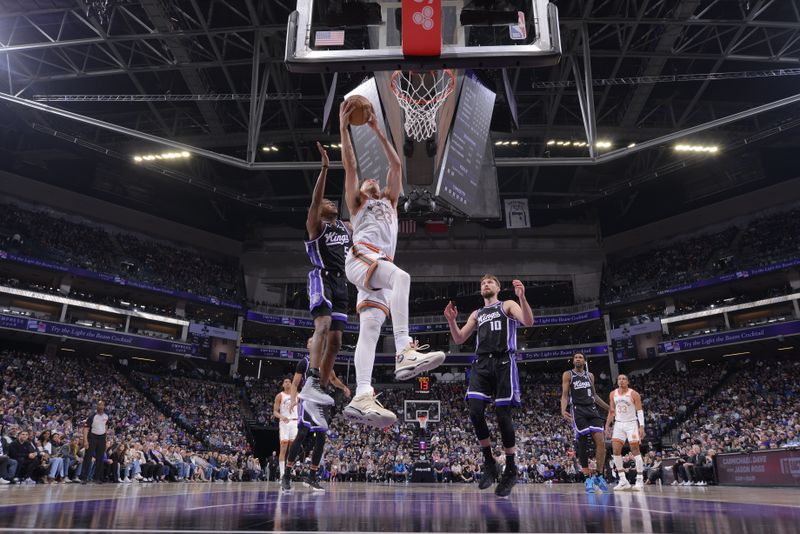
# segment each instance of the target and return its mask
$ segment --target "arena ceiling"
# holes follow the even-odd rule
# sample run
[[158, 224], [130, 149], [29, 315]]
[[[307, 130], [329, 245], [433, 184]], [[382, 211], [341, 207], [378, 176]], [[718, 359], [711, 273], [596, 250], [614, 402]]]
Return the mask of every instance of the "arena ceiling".
[[[134, 154], [165, 151], [162, 147], [107, 130], [7, 102], [1, 104], [2, 168], [223, 234], [244, 238], [248, 226], [285, 219], [300, 223], [317, 173], [288, 163], [317, 161], [315, 142], [336, 143], [338, 138], [323, 131], [323, 107], [333, 76], [289, 73], [283, 63], [286, 21], [295, 4], [290, 0], [163, 0], [111, 1], [108, 13], [100, 13], [84, 0], [0, 0], [0, 91], [123, 126], [239, 158], [275, 163], [273, 170], [249, 171], [200, 157], [145, 167], [131, 162]], [[601, 165], [525, 166], [526, 159], [587, 156], [586, 148], [547, 144], [550, 140], [585, 141], [575, 74], [590, 60], [598, 138], [623, 147], [800, 94], [800, 5], [790, 0], [563, 0], [556, 2], [560, 12], [564, 57], [557, 67], [509, 70], [519, 115], [519, 128], [512, 131], [498, 71], [481, 72], [482, 79], [500, 95], [501, 106], [493, 121], [493, 140], [517, 143], [497, 146], [498, 173], [502, 198], [529, 198], [535, 225], [560, 220], [599, 221], [607, 234], [797, 175], [800, 105], [791, 104], [686, 138], [687, 143], [720, 145], [717, 157], [677, 154], [670, 143]], [[256, 144], [247, 145], [260, 88], [266, 96]], [[338, 79], [338, 98], [363, 80], [363, 75], [342, 74]], [[340, 195], [341, 176], [332, 175], [331, 191]], [[254, 56], [261, 69], [253, 76]]]

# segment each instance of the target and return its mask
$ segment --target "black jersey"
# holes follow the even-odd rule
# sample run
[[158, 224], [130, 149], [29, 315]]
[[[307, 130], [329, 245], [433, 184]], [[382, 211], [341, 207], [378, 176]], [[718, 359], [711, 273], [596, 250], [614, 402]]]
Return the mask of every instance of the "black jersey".
[[317, 238], [305, 242], [307, 252], [313, 266], [322, 269], [335, 272], [343, 273], [345, 269], [345, 260], [352, 243], [351, 233], [343, 221], [337, 219], [333, 224], [323, 223], [323, 229]]
[[476, 354], [480, 355], [501, 353], [506, 352], [512, 354], [516, 352], [516, 335], [517, 321], [505, 314], [502, 300], [496, 303], [479, 309], [476, 313], [477, 324], [476, 349]]
[[308, 355], [299, 360], [296, 366], [295, 373], [297, 374], [301, 374], [303, 378], [302, 379], [298, 387], [301, 388], [304, 384], [307, 378], [308, 371], [310, 366], [310, 361]]
[[582, 373], [577, 373], [573, 368], [570, 372], [570, 388], [569, 393], [570, 399], [570, 403], [573, 407], [580, 406], [594, 406], [595, 402], [595, 394], [593, 385], [587, 370]]

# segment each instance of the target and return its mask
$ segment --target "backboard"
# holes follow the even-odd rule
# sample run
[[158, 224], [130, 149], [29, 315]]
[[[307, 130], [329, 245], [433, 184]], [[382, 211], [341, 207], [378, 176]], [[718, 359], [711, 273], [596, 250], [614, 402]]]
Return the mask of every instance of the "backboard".
[[[407, 70], [421, 69], [530, 67], [551, 65], [560, 61], [561, 47], [557, 8], [547, 0], [404, 0], [407, 6], [419, 4], [424, 10], [429, 2], [437, 7], [437, 32], [441, 29], [441, 49], [434, 55], [403, 55], [403, 16], [401, 0], [297, 0], [297, 8], [289, 18], [285, 61], [289, 70], [296, 72], [337, 72]], [[421, 27], [429, 20], [425, 18], [409, 19], [406, 11], [406, 20], [417, 20]]]
[[417, 416], [422, 412], [427, 412], [427, 423], [435, 423], [440, 422], [441, 401], [436, 400], [404, 400], [404, 407], [403, 420], [406, 422], [418, 422]]

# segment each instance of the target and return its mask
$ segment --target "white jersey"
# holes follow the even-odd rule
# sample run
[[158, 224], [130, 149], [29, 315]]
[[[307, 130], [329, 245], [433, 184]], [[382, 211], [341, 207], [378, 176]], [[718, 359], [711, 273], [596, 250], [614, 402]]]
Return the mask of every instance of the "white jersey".
[[615, 422], [628, 422], [637, 421], [636, 408], [632, 396], [633, 390], [629, 388], [625, 394], [621, 394], [618, 389], [614, 390], [613, 395], [613, 400], [615, 412]]
[[298, 417], [297, 406], [290, 410], [291, 402], [291, 395], [282, 392], [278, 395], [281, 395], [280, 408], [280, 416], [292, 420], [292, 419], [296, 420]]
[[393, 258], [395, 253], [398, 231], [398, 220], [397, 215], [389, 199], [385, 198], [379, 200], [368, 198], [351, 220], [353, 228], [353, 243], [366, 243], [381, 250], [388, 258]]

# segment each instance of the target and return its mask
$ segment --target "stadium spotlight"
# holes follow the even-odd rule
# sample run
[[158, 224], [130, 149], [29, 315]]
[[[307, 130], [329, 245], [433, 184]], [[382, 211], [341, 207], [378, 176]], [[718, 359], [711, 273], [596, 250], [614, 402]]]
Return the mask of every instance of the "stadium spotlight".
[[187, 159], [192, 155], [187, 151], [180, 152], [169, 152], [148, 154], [136, 155], [133, 156], [133, 162], [138, 163], [161, 160], [160, 161], [166, 160]]
[[714, 154], [718, 153], [720, 149], [717, 145], [696, 145], [682, 144], [678, 144], [673, 147], [676, 152], [686, 152], [699, 153]]
[[611, 142], [603, 140], [604, 141], [597, 141], [595, 146], [597, 147], [595, 148], [602, 148], [607, 149], [612, 147], [613, 146]]

